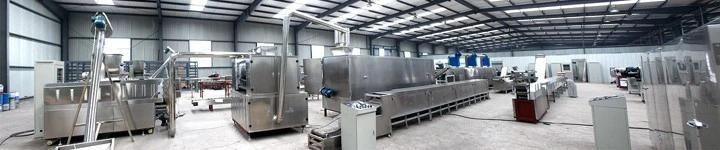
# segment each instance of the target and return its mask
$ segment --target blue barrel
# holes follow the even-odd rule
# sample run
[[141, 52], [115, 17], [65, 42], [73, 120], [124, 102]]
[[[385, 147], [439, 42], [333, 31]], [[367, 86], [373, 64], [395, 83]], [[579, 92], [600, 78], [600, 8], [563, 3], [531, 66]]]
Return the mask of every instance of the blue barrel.
[[9, 106], [10, 100], [9, 102], [10, 94], [8, 93], [3, 93], [2, 96], [2, 109], [3, 111], [7, 111], [9, 110]]

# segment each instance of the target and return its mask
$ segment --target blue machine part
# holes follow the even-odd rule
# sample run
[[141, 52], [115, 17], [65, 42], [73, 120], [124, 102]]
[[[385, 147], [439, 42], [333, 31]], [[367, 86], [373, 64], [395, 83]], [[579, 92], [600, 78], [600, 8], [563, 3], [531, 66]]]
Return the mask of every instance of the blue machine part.
[[488, 54], [482, 54], [481, 63], [481, 67], [491, 67], [491, 62], [489, 56], [486, 55]]
[[325, 97], [329, 98], [335, 95], [336, 93], [336, 91], [332, 89], [325, 87], [323, 87], [320, 91], [321, 95], [325, 96]]
[[460, 67], [460, 57], [463, 55], [459, 52], [456, 52], [454, 55], [448, 56], [448, 64], [451, 66], [456, 67]]
[[476, 53], [472, 53], [472, 54], [468, 56], [465, 60], [466, 60], [466, 66], [469, 67], [474, 67], [478, 66], [478, 62], [477, 64], [478, 58], [477, 60], [478, 55]]
[[100, 15], [96, 15], [96, 16], [91, 17], [91, 19], [93, 22], [96, 28], [103, 30], [105, 29], [106, 25], [105, 19], [104, 16]]

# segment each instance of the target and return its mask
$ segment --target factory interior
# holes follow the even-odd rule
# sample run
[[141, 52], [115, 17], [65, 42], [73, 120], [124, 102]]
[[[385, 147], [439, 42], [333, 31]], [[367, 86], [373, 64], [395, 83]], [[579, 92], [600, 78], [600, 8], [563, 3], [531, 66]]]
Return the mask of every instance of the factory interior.
[[465, 150], [527, 149], [578, 150], [720, 150], [720, 16], [720, 0], [0, 0], [0, 150], [50, 149], [55, 150], [132, 150], [136, 149], [209, 150], [341, 150], [433, 150], [442, 149]]

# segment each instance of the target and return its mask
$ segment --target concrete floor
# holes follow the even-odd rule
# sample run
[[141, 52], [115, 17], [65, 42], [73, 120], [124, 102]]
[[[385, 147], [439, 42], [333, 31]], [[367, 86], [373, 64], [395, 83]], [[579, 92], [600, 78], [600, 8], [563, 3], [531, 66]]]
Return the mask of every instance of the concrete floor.
[[[391, 137], [378, 138], [377, 149], [542, 149], [594, 149], [593, 128], [585, 126], [532, 124], [526, 123], [502, 121], [473, 120], [456, 116], [447, 115], [409, 127], [395, 130]], [[157, 127], [156, 132], [152, 134], [137, 136], [134, 143], [127, 137], [116, 137], [117, 149], [240, 149], [244, 150], [285, 149], [307, 149], [307, 132], [310, 128], [291, 130], [249, 138], [233, 126], [230, 115], [229, 105], [217, 105], [212, 113], [203, 105], [194, 107], [186, 100], [179, 103], [178, 110], [186, 115], [178, 119], [177, 134], [175, 138], [169, 138], [164, 127]], [[639, 96], [626, 94], [627, 92], [605, 84], [592, 84], [578, 83], [579, 98], [561, 97], [552, 105], [542, 121], [555, 122], [592, 124], [590, 107], [588, 101], [592, 96], [625, 95], [627, 99], [630, 127], [647, 127], [646, 109]], [[511, 94], [491, 93], [491, 99], [459, 110], [454, 113], [477, 118], [513, 119]], [[32, 100], [21, 102], [20, 109], [0, 113], [0, 137], [6, 137], [14, 132], [33, 129], [33, 119]], [[0, 149], [50, 149], [43, 140], [26, 137], [9, 139]], [[310, 126], [323, 125], [330, 121], [331, 117], [324, 117], [320, 100], [310, 100], [309, 105]], [[630, 129], [632, 148], [636, 150], [652, 149], [647, 130]]]

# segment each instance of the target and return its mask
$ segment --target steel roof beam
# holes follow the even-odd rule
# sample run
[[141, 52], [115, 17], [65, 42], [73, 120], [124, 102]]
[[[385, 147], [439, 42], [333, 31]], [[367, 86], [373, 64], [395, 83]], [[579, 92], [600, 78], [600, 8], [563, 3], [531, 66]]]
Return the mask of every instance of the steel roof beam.
[[252, 12], [254, 12], [257, 7], [262, 3], [262, 0], [254, 0], [242, 13], [238, 18], [236, 21], [238, 24], [241, 23], [245, 22]]
[[371, 21], [355, 26], [351, 27], [350, 30], [356, 30], [363, 27], [366, 27], [373, 24], [383, 21], [387, 21], [393, 18], [399, 17], [406, 14], [411, 13], [418, 10], [424, 9], [428, 7], [433, 6], [444, 2], [451, 1], [449, 0], [435, 0], [430, 2], [419, 6], [413, 7], [410, 9], [404, 10], [397, 13], [391, 15], [387, 15], [381, 18], [375, 19]]
[[[322, 18], [327, 16], [333, 13], [337, 12], [342, 9], [354, 3], [360, 1], [358, 0], [351, 0], [344, 2], [316, 16], [318, 18]], [[307, 27], [310, 23], [311, 22], [303, 22], [303, 23], [295, 28], [295, 32], [297, 32]]]
[[[516, 26], [514, 27], [521, 28], [532, 28], [539, 27], [560, 26], [565, 26], [586, 25], [591, 25], [604, 24], [607, 22], [598, 21], [596, 22], [589, 22], [581, 23], [583, 22], [573, 23], [557, 23], [545, 24], [523, 25]], [[651, 20], [642, 21], [638, 20], [637, 21], [633, 20], [628, 20], [618, 21], [614, 23], [627, 24], [657, 24], [661, 22], [666, 22], [670, 20], [662, 19], [653, 19]], [[459, 34], [446, 36], [421, 41], [426, 42], [435, 40], [442, 39], [454, 36], [462, 36], [476, 34], [495, 30], [499, 30], [506, 29], [506, 27], [502, 27], [500, 28], [486, 29], [477, 31]], [[586, 30], [590, 28], [585, 28]]]
[[[641, 9], [630, 11], [621, 11], [617, 13], [600, 12], [576, 13], [561, 14], [551, 15], [531, 16], [525, 17], [511, 17], [505, 18], [491, 19], [464, 25], [455, 27], [460, 28], [468, 27], [481, 24], [485, 24], [495, 22], [499, 22], [521, 20], [529, 20], [534, 19], [553, 18], [570, 17], [591, 16], [603, 15], [624, 14], [640, 13], [649, 14], [676, 14], [690, 11], [697, 7], [687, 6], [679, 6], [681, 7], [661, 8]], [[428, 34], [422, 34], [418, 35], [414, 35], [403, 39], [406, 40], [413, 39], [420, 36], [426, 35]], [[648, 24], [658, 24], [655, 22], [651, 22]], [[612, 21], [606, 23], [618, 23]], [[517, 28], [522, 28], [517, 26], [513, 26]]]
[[372, 37], [380, 37], [389, 34], [401, 31], [410, 29], [441, 22], [475, 14], [482, 13], [511, 10], [520, 9], [532, 8], [543, 7], [555, 6], [564, 5], [568, 5], [581, 4], [599, 2], [606, 2], [609, 0], [576, 0], [572, 1], [562, 1], [542, 3], [533, 4], [519, 5], [499, 7], [482, 9], [469, 11], [453, 15], [439, 19], [429, 21], [409, 26], [393, 30], [388, 31], [374, 35]]

